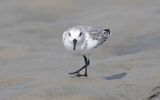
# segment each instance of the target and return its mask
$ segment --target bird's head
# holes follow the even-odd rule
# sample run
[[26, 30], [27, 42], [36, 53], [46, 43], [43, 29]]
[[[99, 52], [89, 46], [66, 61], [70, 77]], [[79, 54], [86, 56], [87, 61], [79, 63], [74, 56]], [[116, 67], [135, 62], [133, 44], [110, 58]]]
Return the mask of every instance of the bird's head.
[[68, 40], [73, 46], [73, 50], [75, 51], [77, 47], [81, 46], [84, 40], [84, 34], [81, 30], [77, 29], [71, 29], [67, 31], [65, 31], [66, 40], [67, 38]]

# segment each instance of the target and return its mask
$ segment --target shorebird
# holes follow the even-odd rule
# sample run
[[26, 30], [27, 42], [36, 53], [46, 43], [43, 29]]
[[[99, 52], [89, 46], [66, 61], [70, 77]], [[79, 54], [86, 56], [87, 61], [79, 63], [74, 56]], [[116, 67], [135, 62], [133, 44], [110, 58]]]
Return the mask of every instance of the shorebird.
[[[92, 50], [93, 50], [102, 44], [110, 37], [111, 33], [110, 34], [110, 29], [103, 29], [95, 28], [87, 26], [75, 26], [71, 28], [70, 28], [66, 31], [64, 31], [63, 35], [63, 39], [64, 47], [73, 54], [75, 54], [83, 56], [85, 64], [84, 66], [77, 70], [73, 72], [69, 73], [69, 74], [73, 75], [74, 74], [79, 77], [82, 76], [88, 77], [86, 76], [88, 76], [87, 72], [87, 68], [90, 64], [90, 61], [89, 56]], [[80, 74], [81, 69], [82, 70], [85, 69], [85, 73], [84, 74]]]

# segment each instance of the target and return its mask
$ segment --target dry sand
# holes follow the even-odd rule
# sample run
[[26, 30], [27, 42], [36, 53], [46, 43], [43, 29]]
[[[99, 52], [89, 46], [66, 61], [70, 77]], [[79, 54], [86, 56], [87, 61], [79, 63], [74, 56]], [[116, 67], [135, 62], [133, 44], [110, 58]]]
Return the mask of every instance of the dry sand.
[[[141, 100], [146, 97], [149, 92], [156, 86], [160, 85], [160, 16], [160, 0], [60, 0], [0, 0], [0, 100]], [[83, 78], [72, 77], [67, 73], [77, 69], [82, 66], [83, 62], [82, 57], [72, 56], [65, 51], [62, 42], [62, 35], [63, 31], [70, 27], [76, 25], [86, 25], [98, 27], [110, 28], [113, 34], [111, 38], [102, 46], [96, 49], [94, 53], [91, 57], [91, 66], [89, 66], [89, 77]]]

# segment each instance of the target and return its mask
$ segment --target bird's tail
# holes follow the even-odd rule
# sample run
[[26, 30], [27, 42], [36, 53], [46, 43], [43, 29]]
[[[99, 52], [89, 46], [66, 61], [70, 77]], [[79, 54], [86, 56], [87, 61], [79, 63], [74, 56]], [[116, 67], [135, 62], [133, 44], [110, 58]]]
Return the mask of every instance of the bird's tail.
[[106, 29], [102, 30], [106, 32], [103, 33], [108, 35], [106, 36], [108, 37], [112, 36], [111, 35], [110, 29]]

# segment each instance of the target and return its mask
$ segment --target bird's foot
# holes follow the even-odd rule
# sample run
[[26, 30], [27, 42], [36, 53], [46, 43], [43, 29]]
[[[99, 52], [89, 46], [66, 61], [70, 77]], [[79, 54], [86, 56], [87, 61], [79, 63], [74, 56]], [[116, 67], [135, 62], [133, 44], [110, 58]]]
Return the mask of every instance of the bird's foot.
[[76, 72], [71, 72], [68, 74], [72, 75], [75, 74], [79, 74], [79, 71], [74, 71]]
[[77, 77], [81, 77], [82, 76], [87, 77], [87, 74], [82, 74], [78, 73], [77, 76]]
[[71, 75], [76, 74], [77, 77], [82, 77], [80, 76], [88, 77], [88, 75], [86, 74], [81, 74], [78, 72], [77, 72], [68, 73]]

